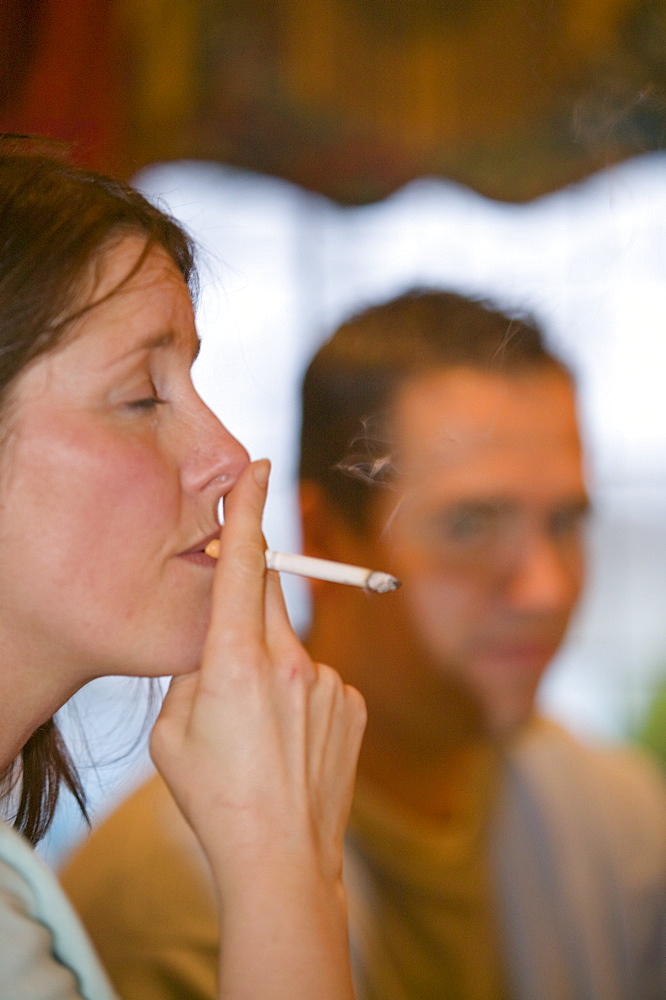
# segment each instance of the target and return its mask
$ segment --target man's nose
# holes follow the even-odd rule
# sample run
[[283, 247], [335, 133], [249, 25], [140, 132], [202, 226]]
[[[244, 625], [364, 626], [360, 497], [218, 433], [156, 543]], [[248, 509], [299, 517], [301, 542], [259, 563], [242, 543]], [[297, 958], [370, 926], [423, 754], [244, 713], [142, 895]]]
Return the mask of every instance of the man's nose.
[[508, 594], [513, 608], [517, 610], [543, 613], [558, 611], [573, 605], [580, 591], [582, 572], [582, 554], [562, 551], [555, 541], [544, 532], [533, 530], [522, 542], [516, 552], [512, 570], [506, 581]]

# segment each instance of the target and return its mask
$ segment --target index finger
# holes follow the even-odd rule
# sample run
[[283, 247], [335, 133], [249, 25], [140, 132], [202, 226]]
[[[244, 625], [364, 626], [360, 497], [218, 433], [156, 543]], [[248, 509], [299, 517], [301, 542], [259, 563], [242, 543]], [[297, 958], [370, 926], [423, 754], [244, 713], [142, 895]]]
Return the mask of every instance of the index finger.
[[208, 640], [213, 643], [226, 639], [233, 642], [244, 642], [249, 638], [264, 642], [264, 611], [266, 567], [265, 560], [265, 544], [261, 525], [271, 463], [265, 459], [248, 464], [225, 499], [225, 521], [221, 531], [219, 556], [213, 585], [212, 612]]

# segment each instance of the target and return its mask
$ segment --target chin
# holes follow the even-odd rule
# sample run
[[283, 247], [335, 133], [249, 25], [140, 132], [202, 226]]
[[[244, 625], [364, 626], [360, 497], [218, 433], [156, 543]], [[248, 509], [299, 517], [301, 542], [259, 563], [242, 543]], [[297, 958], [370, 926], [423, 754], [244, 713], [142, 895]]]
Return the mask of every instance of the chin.
[[141, 662], [138, 658], [129, 664], [121, 673], [144, 677], [164, 677], [185, 675], [196, 672], [200, 667], [203, 648], [203, 639], [197, 639], [190, 642], [176, 644], [175, 642], [167, 648], [159, 648], [153, 651]]
[[168, 676], [182, 676], [194, 673], [199, 669], [201, 661], [200, 656], [195, 660], [178, 663], [169, 672]]
[[495, 736], [505, 738], [513, 736], [529, 722], [535, 711], [535, 691], [531, 688], [529, 693], [514, 696], [510, 698], [494, 699], [489, 703], [486, 699], [486, 715], [488, 730]]
[[160, 639], [153, 652], [151, 659], [159, 674], [165, 676], [185, 675], [197, 671], [200, 666], [209, 625], [209, 615], [200, 614], [183, 620], [179, 624], [176, 620], [161, 632]]

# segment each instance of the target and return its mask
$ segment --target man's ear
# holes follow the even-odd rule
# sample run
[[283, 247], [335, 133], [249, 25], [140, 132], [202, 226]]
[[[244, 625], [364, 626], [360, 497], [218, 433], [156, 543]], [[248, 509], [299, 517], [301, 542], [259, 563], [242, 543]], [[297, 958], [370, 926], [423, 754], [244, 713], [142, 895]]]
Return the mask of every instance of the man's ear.
[[[366, 550], [370, 542], [366, 536], [352, 527], [338, 509], [328, 498], [320, 485], [312, 480], [304, 480], [299, 483], [299, 495], [301, 518], [302, 551], [309, 556], [355, 565], [367, 566], [374, 555]], [[310, 580], [310, 588], [313, 596], [334, 593], [340, 597], [343, 592], [354, 588], [340, 588], [338, 584], [333, 584], [322, 581]]]
[[[338, 512], [328, 499], [320, 485], [313, 480], [304, 480], [299, 483], [299, 498], [301, 522], [301, 543], [303, 553], [308, 556], [336, 561], [345, 561], [341, 555], [340, 542], [340, 532], [343, 528], [342, 520]], [[338, 585], [316, 580], [308, 580], [310, 591], [315, 600], [330, 592], [339, 589]]]
[[305, 555], [326, 559], [340, 559], [334, 539], [334, 526], [339, 520], [339, 515], [330, 502], [319, 484], [311, 480], [304, 480], [299, 483], [299, 499], [301, 523], [302, 549]]

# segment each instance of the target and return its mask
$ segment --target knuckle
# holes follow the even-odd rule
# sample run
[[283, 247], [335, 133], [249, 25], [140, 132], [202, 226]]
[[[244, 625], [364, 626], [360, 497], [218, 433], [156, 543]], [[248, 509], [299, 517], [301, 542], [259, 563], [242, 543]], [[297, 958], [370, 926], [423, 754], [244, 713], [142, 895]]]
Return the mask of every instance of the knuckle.
[[364, 731], [367, 721], [368, 713], [365, 699], [359, 690], [350, 685], [345, 685], [345, 692], [346, 700], [350, 713], [361, 730]]
[[342, 687], [342, 681], [337, 671], [333, 668], [326, 664], [318, 664], [317, 667], [319, 680], [322, 684], [332, 688]]
[[308, 687], [313, 685], [317, 679], [317, 669], [312, 661], [302, 649], [296, 648], [288, 654], [282, 656], [280, 663], [280, 669], [283, 675], [288, 681], [300, 683]]

